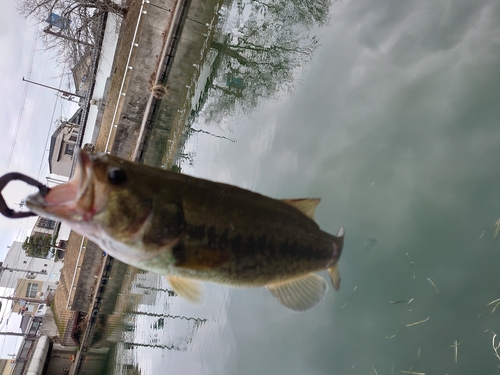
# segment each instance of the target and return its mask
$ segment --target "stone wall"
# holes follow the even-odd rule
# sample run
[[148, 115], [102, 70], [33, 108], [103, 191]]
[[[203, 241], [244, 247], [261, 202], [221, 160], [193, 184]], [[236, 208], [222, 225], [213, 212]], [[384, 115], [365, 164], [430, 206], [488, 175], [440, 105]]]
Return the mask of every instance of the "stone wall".
[[147, 9], [147, 13], [141, 20], [141, 25], [138, 32], [137, 46], [133, 49], [133, 59], [129, 65], [133, 67], [126, 81], [127, 88], [120, 112], [120, 116], [116, 119], [117, 127], [114, 138], [112, 153], [119, 156], [130, 159], [138, 137], [146, 105], [150, 94], [151, 76], [154, 76], [160, 59], [164, 41], [168, 32], [176, 0], [151, 0]]
[[176, 151], [183, 134], [186, 129], [185, 125], [191, 109], [191, 102], [200, 69], [208, 50], [213, 31], [218, 18], [218, 11], [222, 5], [222, 0], [192, 0], [186, 15], [182, 23], [182, 31], [177, 39], [172, 40], [176, 44], [169, 47], [172, 51], [165, 61], [165, 66], [161, 67], [166, 71], [163, 78], [166, 82], [167, 94], [160, 100], [154, 100], [155, 112], [149, 115], [149, 122], [141, 159], [146, 164], [166, 168], [165, 157], [169, 148]]
[[82, 255], [81, 265], [79, 271], [79, 276], [76, 283], [76, 289], [73, 296], [71, 307], [72, 310], [77, 311], [81, 311], [87, 313], [90, 307], [90, 303], [92, 300], [97, 284], [97, 280], [101, 270], [103, 259], [103, 251], [95, 244], [88, 239], [85, 252]]

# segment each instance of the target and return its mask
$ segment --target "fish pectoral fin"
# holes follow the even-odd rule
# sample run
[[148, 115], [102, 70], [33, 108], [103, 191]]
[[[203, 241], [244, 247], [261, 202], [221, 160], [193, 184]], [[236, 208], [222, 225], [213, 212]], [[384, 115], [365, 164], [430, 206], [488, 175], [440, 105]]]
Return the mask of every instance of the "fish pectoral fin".
[[297, 311], [304, 311], [313, 307], [323, 299], [328, 289], [328, 286], [325, 280], [320, 276], [313, 274], [307, 274], [309, 275], [283, 282], [265, 285], [270, 292], [281, 304], [290, 309]]
[[173, 289], [176, 293], [189, 301], [193, 303], [200, 304], [201, 302], [202, 292], [201, 288], [200, 283], [190, 279], [180, 277], [170, 276], [165, 276]]
[[340, 288], [340, 284], [341, 280], [338, 268], [338, 264], [335, 264], [335, 265], [327, 269], [333, 286], [335, 291], [338, 291]]
[[284, 199], [280, 201], [287, 204], [295, 208], [300, 211], [307, 216], [312, 219], [314, 219], [315, 210], [320, 201], [320, 198], [304, 198], [300, 199]]

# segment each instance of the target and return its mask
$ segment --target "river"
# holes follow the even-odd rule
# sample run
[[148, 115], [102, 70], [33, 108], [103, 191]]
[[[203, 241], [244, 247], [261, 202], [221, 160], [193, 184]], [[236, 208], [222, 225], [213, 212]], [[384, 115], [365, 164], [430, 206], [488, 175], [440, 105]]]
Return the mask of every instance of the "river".
[[183, 173], [237, 185], [277, 198], [321, 197], [315, 219], [324, 230], [334, 234], [342, 225], [346, 232], [344, 250], [339, 265], [342, 281], [340, 292], [330, 291], [321, 303], [305, 313], [295, 313], [283, 307], [264, 289], [234, 289], [206, 284], [203, 305], [196, 306], [168, 293], [169, 285], [161, 276], [142, 273], [132, 283], [135, 295], [142, 296], [125, 317], [127, 327], [113, 353], [108, 373], [175, 374], [480, 374], [498, 373], [500, 358], [494, 354], [499, 328], [500, 239], [496, 237], [500, 218], [500, 126], [500, 5], [499, 1], [357, 0], [339, 2], [313, 1], [303, 4], [299, 1], [240, 2], [224, 6], [217, 35], [198, 82], [190, 124], [192, 132], [179, 158]]

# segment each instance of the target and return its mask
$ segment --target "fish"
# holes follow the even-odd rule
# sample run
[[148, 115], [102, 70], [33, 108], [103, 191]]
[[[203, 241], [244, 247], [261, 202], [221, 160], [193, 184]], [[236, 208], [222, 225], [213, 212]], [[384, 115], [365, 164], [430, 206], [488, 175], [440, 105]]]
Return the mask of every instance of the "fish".
[[75, 173], [69, 181], [51, 188], [48, 193], [35, 193], [26, 198], [26, 205], [31, 211], [41, 216], [56, 218], [66, 223], [74, 230], [94, 242], [110, 255], [127, 264], [164, 275], [176, 293], [190, 301], [199, 303], [202, 297], [201, 282], [205, 281], [236, 287], [265, 287], [277, 301], [291, 310], [304, 311], [318, 304], [327, 293], [328, 283], [315, 272], [327, 270], [335, 291], [340, 288], [340, 277], [337, 265], [344, 245], [344, 230], [341, 226], [336, 236], [321, 230], [313, 218], [320, 199], [275, 199], [228, 184], [211, 181], [132, 162], [106, 153], [90, 154], [80, 149], [77, 158]]

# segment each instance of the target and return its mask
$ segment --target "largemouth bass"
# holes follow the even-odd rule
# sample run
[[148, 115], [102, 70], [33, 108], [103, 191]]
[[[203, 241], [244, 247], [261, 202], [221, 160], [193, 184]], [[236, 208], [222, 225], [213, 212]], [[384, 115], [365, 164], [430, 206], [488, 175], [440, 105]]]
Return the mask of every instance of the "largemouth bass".
[[39, 215], [57, 218], [67, 223], [76, 231], [92, 240], [112, 256], [125, 263], [166, 276], [175, 292], [191, 301], [199, 301], [201, 294], [197, 280], [207, 281], [239, 287], [266, 287], [279, 302], [288, 308], [299, 311], [310, 308], [322, 300], [328, 288], [325, 279], [313, 273], [327, 268], [335, 290], [339, 290], [340, 280], [337, 264], [342, 251], [344, 232], [342, 227], [336, 237], [322, 231], [312, 218], [319, 199], [299, 199], [277, 200], [227, 184], [213, 182], [130, 162], [108, 154], [90, 155], [80, 150], [75, 175], [66, 183], [56, 186], [43, 196], [39, 193], [29, 196], [26, 202], [29, 209]]

